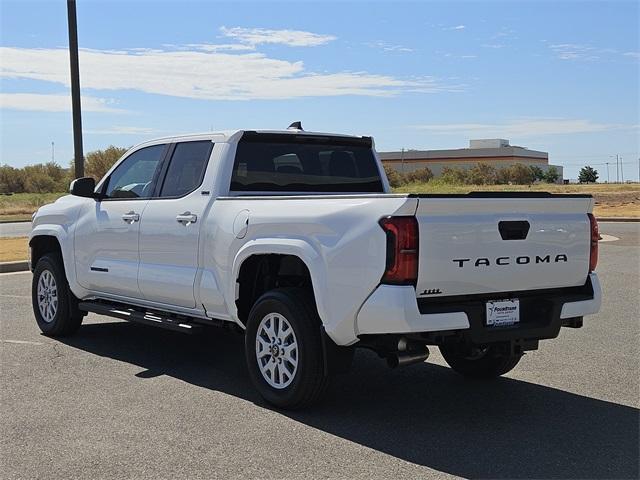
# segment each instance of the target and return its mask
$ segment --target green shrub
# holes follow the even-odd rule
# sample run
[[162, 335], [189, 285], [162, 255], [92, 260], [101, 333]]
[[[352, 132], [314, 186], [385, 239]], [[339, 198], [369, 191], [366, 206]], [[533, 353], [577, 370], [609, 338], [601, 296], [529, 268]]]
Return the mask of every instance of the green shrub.
[[432, 171], [428, 167], [424, 167], [407, 173], [404, 175], [405, 183], [425, 183], [431, 180], [434, 176]]
[[544, 174], [544, 175], [543, 179], [548, 183], [556, 183], [556, 181], [560, 178], [560, 174], [558, 170], [555, 166], [552, 166], [548, 168], [548, 169]]
[[394, 168], [390, 166], [385, 164], [383, 167], [388, 180], [391, 187], [395, 187], [394, 188], [402, 186], [405, 182], [404, 176]]
[[111, 145], [105, 149], [93, 151], [88, 153], [85, 158], [85, 175], [92, 177], [98, 182], [113, 165], [127, 150], [126, 148], [118, 147]]
[[485, 163], [477, 163], [473, 168], [469, 169], [466, 173], [465, 183], [469, 184], [478, 185], [492, 185], [496, 183], [497, 179], [497, 172], [495, 168]]
[[443, 167], [441, 174], [441, 178], [445, 183], [456, 184], [467, 184], [467, 170], [457, 167]]
[[530, 168], [532, 172], [534, 177], [534, 181], [546, 181], [545, 177], [545, 173], [542, 169], [542, 168], [536, 165], [533, 165], [528, 168]]
[[597, 170], [590, 166], [585, 166], [580, 170], [579, 174], [578, 179], [580, 183], [593, 183], [597, 182], [598, 176], [599, 176]]
[[535, 180], [535, 175], [533, 170], [528, 166], [521, 164], [515, 164], [504, 168], [498, 173], [497, 178], [498, 183], [508, 183], [526, 185], [532, 184]]

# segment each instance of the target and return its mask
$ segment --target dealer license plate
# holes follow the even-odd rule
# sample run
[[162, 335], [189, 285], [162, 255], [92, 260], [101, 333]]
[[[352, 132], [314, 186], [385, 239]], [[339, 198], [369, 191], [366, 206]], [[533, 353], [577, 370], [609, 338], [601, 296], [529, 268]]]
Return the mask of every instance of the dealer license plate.
[[506, 326], [515, 324], [520, 322], [519, 299], [506, 299], [504, 300], [488, 301], [486, 304], [486, 326]]

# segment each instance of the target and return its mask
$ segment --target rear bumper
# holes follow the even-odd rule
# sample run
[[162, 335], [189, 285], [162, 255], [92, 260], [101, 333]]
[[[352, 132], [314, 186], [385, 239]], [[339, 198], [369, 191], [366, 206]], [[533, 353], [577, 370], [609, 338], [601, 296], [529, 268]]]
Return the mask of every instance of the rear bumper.
[[[464, 297], [417, 300], [414, 287], [408, 286], [380, 285], [363, 305], [357, 316], [357, 327], [358, 335], [380, 334], [424, 334], [425, 338], [430, 338], [429, 332], [438, 332], [452, 334], [461, 334], [465, 339], [474, 343], [487, 343], [523, 339], [535, 340], [556, 337], [562, 325], [578, 326], [577, 318], [598, 312], [601, 304], [601, 289], [596, 273], [591, 273], [584, 286], [549, 290], [539, 290], [527, 292], [506, 292], [489, 295], [472, 295]], [[485, 328], [485, 301], [493, 299], [514, 298], [520, 298], [521, 322], [514, 326], [494, 328]]]

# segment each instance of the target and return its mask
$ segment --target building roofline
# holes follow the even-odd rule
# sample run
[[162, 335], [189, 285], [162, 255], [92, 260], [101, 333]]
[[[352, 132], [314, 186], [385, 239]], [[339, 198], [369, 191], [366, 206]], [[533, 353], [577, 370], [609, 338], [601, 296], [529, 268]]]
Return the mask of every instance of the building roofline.
[[474, 158], [483, 157], [513, 157], [543, 159], [548, 159], [548, 153], [540, 151], [532, 150], [516, 146], [510, 146], [498, 148], [469, 148], [438, 150], [417, 150], [381, 152], [377, 152], [382, 160], [398, 160], [402, 158], [406, 160], [435, 160], [456, 159], [468, 157]]

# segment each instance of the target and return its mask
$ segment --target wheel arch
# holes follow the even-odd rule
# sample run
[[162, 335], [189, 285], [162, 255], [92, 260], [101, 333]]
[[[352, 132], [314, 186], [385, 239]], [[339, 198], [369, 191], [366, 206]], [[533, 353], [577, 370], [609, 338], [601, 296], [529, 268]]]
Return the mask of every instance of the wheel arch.
[[31, 250], [30, 259], [30, 266], [32, 272], [34, 270], [40, 258], [49, 253], [58, 253], [64, 259], [60, 243], [58, 239], [55, 235], [45, 234], [40, 235], [36, 235], [31, 238], [29, 242], [30, 252]]
[[266, 274], [274, 274], [274, 268], [279, 268], [275, 275], [279, 278], [290, 274], [299, 278], [308, 276], [308, 287], [313, 297], [317, 311], [322, 323], [326, 325], [327, 312], [325, 308], [323, 289], [325, 282], [325, 271], [321, 256], [310, 244], [301, 240], [264, 239], [254, 241], [244, 246], [235, 256], [232, 271], [233, 289], [228, 298], [233, 299], [230, 306], [234, 316], [244, 327], [250, 306], [241, 302], [255, 301], [255, 296], [259, 296], [260, 288], [247, 296], [246, 281], [253, 274], [263, 274], [258, 269], [263, 268], [260, 264], [268, 263]]
[[78, 286], [76, 280], [76, 274], [74, 261], [73, 240], [73, 235], [60, 225], [49, 225], [45, 224], [36, 226], [29, 235], [29, 245], [31, 252], [30, 262], [30, 267], [33, 272], [39, 258], [48, 253], [59, 253], [62, 257], [65, 274], [70, 288], [77, 297], [81, 298], [84, 290]]

